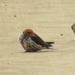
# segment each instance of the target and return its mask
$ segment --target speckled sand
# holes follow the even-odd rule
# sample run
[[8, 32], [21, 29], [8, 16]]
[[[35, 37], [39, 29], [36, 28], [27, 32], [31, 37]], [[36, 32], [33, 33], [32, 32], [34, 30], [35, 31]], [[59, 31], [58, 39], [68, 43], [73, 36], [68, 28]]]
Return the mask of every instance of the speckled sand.
[[[0, 0], [0, 75], [75, 75], [75, 35], [71, 29], [71, 26], [74, 22], [75, 24], [75, 0]], [[55, 43], [53, 47], [53, 49], [46, 50], [46, 49], [39, 52], [30, 53], [26, 53], [22, 47], [19, 42], [19, 37], [24, 29], [27, 29], [25, 28], [30, 28], [36, 33], [43, 39], [46, 41], [54, 41]]]

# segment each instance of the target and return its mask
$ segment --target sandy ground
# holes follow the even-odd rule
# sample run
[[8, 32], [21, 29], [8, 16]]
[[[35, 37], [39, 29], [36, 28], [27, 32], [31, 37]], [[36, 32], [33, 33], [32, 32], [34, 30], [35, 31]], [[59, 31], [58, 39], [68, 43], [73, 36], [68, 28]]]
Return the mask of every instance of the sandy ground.
[[[75, 1], [73, 0], [0, 0], [0, 75], [75, 75], [75, 36], [71, 29], [71, 26], [74, 22], [75, 24]], [[18, 39], [24, 29], [27, 29], [25, 28], [30, 28], [36, 33], [43, 39], [46, 41], [54, 41], [55, 43], [53, 47], [53, 49], [46, 49], [39, 52], [29, 53], [25, 52], [21, 45], [20, 44]]]

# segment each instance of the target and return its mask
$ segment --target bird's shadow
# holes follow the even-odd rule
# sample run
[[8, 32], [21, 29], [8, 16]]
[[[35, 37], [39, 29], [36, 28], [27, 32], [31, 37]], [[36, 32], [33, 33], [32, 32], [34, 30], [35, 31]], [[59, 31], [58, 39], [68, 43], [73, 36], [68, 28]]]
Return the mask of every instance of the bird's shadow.
[[43, 53], [54, 52], [55, 49], [51, 48], [52, 49], [47, 49], [49, 50], [45, 49], [35, 52], [27, 52], [26, 51], [20, 52], [17, 53]]

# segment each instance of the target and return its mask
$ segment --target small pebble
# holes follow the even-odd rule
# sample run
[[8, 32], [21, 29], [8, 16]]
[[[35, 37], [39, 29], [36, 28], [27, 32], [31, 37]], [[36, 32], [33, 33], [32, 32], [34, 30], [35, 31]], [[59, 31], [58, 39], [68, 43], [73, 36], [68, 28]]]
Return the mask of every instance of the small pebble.
[[62, 36], [63, 36], [63, 34], [59, 34]]
[[15, 14], [14, 17], [17, 17]]

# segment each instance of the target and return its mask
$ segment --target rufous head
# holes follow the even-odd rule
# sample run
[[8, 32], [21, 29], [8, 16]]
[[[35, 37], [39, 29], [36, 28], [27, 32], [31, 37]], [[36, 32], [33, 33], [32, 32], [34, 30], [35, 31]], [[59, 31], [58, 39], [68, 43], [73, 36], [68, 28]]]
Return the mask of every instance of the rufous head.
[[23, 32], [23, 34], [29, 35], [33, 35], [36, 34], [32, 31], [34, 30], [29, 29], [25, 29]]

